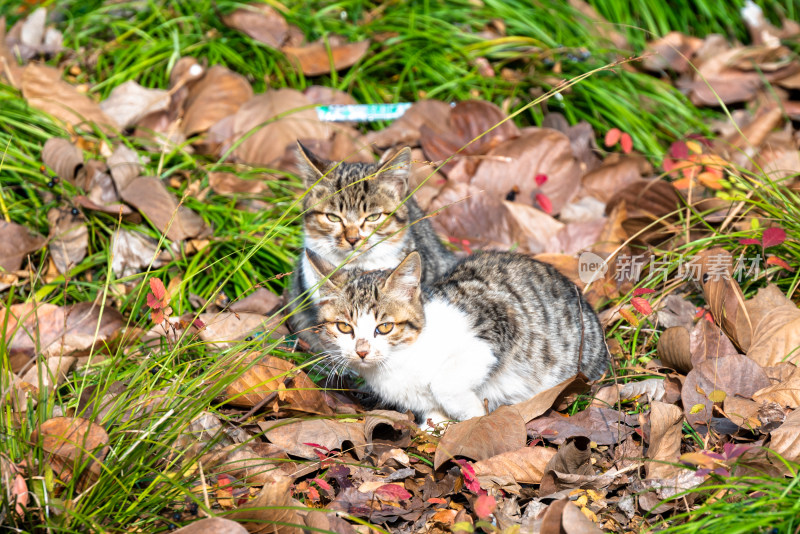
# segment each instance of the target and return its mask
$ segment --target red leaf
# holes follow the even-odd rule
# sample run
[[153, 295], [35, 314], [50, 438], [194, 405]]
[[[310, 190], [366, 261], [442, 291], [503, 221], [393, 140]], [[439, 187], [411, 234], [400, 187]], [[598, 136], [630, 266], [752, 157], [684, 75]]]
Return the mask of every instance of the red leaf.
[[151, 320], [156, 324], [160, 324], [164, 322], [164, 313], [162, 309], [156, 309], [151, 312]]
[[548, 214], [552, 214], [552, 204], [549, 198], [545, 194], [541, 193], [537, 193], [535, 196], [536, 201], [539, 205], [542, 210], [543, 211]]
[[310, 442], [302, 443], [302, 444], [308, 446], [322, 450], [329, 452], [331, 452], [330, 449], [324, 446], [314, 443]]
[[306, 489], [306, 494], [310, 500], [316, 502], [320, 500], [320, 495], [317, 489], [313, 487], [308, 487], [307, 491]]
[[431, 498], [426, 501], [426, 503], [435, 504], [447, 504], [446, 500], [442, 498]]
[[396, 484], [386, 484], [379, 487], [374, 492], [379, 495], [379, 496], [393, 500], [403, 500], [410, 499], [412, 495], [402, 487]]
[[757, 239], [753, 238], [741, 238], [740, 240], [739, 238], [739, 243], [746, 246], [749, 245], [760, 245], [761, 243], [762, 242]]
[[781, 228], [775, 227], [773, 228], [769, 228], [765, 230], [762, 237], [763, 247], [766, 248], [779, 245], [783, 243], [786, 239], [786, 232]]
[[650, 294], [655, 293], [655, 290], [647, 288], [635, 288], [633, 292], [634, 296], [639, 296], [645, 294]]
[[794, 269], [784, 260], [778, 257], [774, 256], [769, 256], [766, 261], [766, 265], [774, 265], [779, 266], [791, 272], [794, 272]]
[[198, 329], [203, 329], [205, 326], [204, 322], [198, 318], [195, 318], [192, 323], [192, 325]]
[[485, 490], [481, 489], [480, 484], [477, 480], [473, 466], [463, 459], [453, 460], [460, 466], [465, 482], [465, 487], [469, 490], [479, 495], [486, 494]]
[[333, 490], [332, 489], [331, 485], [327, 482], [319, 478], [313, 478], [312, 481], [316, 483], [319, 487], [327, 491]]
[[489, 495], [479, 495], [474, 504], [474, 510], [477, 516], [481, 519], [487, 519], [494, 511], [497, 505], [497, 503], [494, 497]]
[[153, 294], [154, 293], [148, 293], [147, 296], [147, 306], [152, 309], [154, 310], [161, 309], [162, 307], [161, 301], [156, 298]]
[[605, 138], [604, 143], [606, 147], [612, 147], [618, 143], [622, 134], [621, 130], [617, 128], [613, 128], [607, 132]]
[[221, 488], [222, 488], [231, 484], [231, 481], [229, 477], [225, 475], [218, 475], [217, 480], [217, 485]]
[[671, 144], [669, 151], [670, 156], [674, 159], [681, 160], [687, 159], [689, 154], [688, 147], [684, 141], [676, 141]]
[[626, 133], [622, 133], [620, 140], [622, 149], [625, 154], [631, 153], [633, 146], [633, 142], [630, 134]]
[[668, 173], [674, 169], [676, 165], [676, 164], [671, 158], [667, 157], [665, 157], [662, 162], [662, 166], [665, 172]]
[[162, 302], [166, 295], [166, 290], [164, 285], [162, 281], [158, 278], [150, 278], [149, 282], [151, 290], [156, 299]]
[[646, 300], [642, 298], [638, 297], [632, 297], [631, 302], [634, 308], [642, 314], [646, 316], [650, 315], [652, 313], [652, 309], [650, 303]]
[[537, 186], [541, 186], [548, 181], [548, 176], [544, 174], [539, 174], [534, 177]]

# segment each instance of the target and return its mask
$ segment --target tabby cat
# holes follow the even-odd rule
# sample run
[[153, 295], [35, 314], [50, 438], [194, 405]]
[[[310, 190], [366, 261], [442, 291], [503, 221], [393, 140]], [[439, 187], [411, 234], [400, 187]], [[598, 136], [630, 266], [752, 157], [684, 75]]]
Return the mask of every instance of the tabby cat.
[[[305, 187], [311, 189], [303, 199], [304, 217], [304, 247], [331, 264], [339, 266], [349, 259], [344, 269], [393, 269], [412, 251], [418, 251], [421, 257], [422, 282], [429, 283], [442, 274], [455, 262], [455, 258], [442, 244], [423, 212], [409, 194], [408, 182], [411, 162], [410, 149], [404, 148], [383, 164], [332, 162], [318, 157], [298, 142], [298, 158]], [[304, 302], [302, 296], [321, 282], [318, 273], [310, 267], [305, 254], [301, 254], [296, 262], [289, 296], [293, 309]], [[290, 317], [290, 327], [318, 353], [326, 348], [314, 331], [317, 313], [313, 306], [295, 310]], [[313, 303], [318, 301], [318, 295], [316, 291], [310, 296]]]
[[422, 264], [420, 253], [411, 252], [396, 269], [357, 273], [333, 272], [334, 266], [310, 251], [306, 255], [319, 276], [331, 275], [320, 289], [319, 321], [325, 325], [321, 335], [340, 349], [331, 355], [357, 372], [380, 398], [402, 410], [412, 409], [424, 426], [426, 421], [462, 420], [485, 414], [484, 398], [488, 400], [488, 408], [520, 402], [580, 372], [597, 379], [607, 369], [609, 358], [601, 323], [576, 286], [553, 267], [518, 253], [484, 252], [463, 259], [433, 284], [421, 288]]

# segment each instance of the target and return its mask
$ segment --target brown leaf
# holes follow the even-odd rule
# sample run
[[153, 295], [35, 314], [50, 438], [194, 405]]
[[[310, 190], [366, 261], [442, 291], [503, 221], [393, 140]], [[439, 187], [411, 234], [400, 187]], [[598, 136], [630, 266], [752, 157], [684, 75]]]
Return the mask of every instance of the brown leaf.
[[247, 534], [248, 530], [236, 522], [231, 520], [218, 517], [209, 517], [195, 521], [179, 529], [173, 531], [173, 534]]
[[22, 377], [22, 381], [34, 386], [38, 392], [46, 391], [48, 394], [53, 392], [57, 386], [63, 384], [72, 368], [76, 364], [77, 358], [69, 356], [53, 356], [43, 361], [37, 360], [37, 365], [31, 367]]
[[[788, 361], [797, 364], [800, 360], [800, 311], [795, 304], [784, 296], [781, 305], [775, 305], [779, 300], [775, 291], [771, 289], [772, 297], [763, 297], [775, 306], [768, 312], [764, 314], [758, 313], [761, 317], [758, 323], [754, 323], [751, 343], [747, 351], [747, 356], [763, 366], [769, 366], [776, 365], [780, 362]], [[748, 306], [748, 310], [754, 308]]]
[[[521, 136], [504, 142], [487, 153], [487, 157], [481, 162], [470, 183], [474, 186], [487, 191], [498, 199], [505, 199], [509, 192], [517, 188], [516, 201], [535, 206], [535, 194], [542, 193], [549, 199], [552, 205], [552, 214], [558, 214], [561, 209], [576, 193], [580, 183], [580, 169], [577, 161], [573, 155], [569, 139], [561, 132], [544, 128], [531, 128], [524, 131]], [[547, 181], [539, 187], [535, 180], [536, 175], [547, 175]]]
[[591, 406], [572, 416], [566, 416], [556, 412], [535, 419], [526, 423], [526, 428], [531, 435], [540, 436], [553, 443], [560, 444], [567, 439], [578, 436], [584, 436], [600, 445], [611, 445], [620, 442], [633, 432], [633, 428], [626, 424], [635, 424], [635, 421], [631, 421], [620, 412], [609, 408]]
[[0, 221], [0, 271], [17, 271], [22, 265], [22, 261], [28, 254], [39, 250], [44, 243], [44, 239], [30, 231], [25, 227], [10, 222]]
[[599, 527], [592, 522], [581, 510], [578, 506], [567, 499], [562, 499], [550, 505], [547, 510], [543, 518], [540, 534], [599, 534], [603, 532]]
[[358, 62], [368, 51], [370, 44], [369, 40], [350, 43], [340, 36], [330, 35], [326, 41], [320, 40], [301, 47], [286, 46], [281, 49], [293, 63], [307, 76], [316, 76], [347, 68]]
[[282, 158], [287, 147], [293, 147], [296, 140], [327, 140], [330, 135], [330, 128], [320, 121], [308, 98], [298, 91], [290, 89], [277, 89], [255, 96], [243, 104], [233, 119], [233, 141], [249, 135], [232, 153], [238, 160], [252, 164], [270, 165]]
[[181, 241], [185, 239], [198, 236], [208, 229], [201, 217], [183, 205], [179, 206], [176, 197], [167, 190], [163, 183], [157, 177], [140, 177], [132, 180], [120, 193], [123, 200], [136, 208], [151, 221], [155, 227], [173, 241]]
[[138, 154], [132, 149], [123, 144], [119, 144], [107, 160], [108, 166], [115, 184], [118, 191], [121, 191], [127, 187], [131, 181], [141, 175], [143, 168], [140, 163]]
[[140, 273], [145, 268], [152, 263], [154, 268], [161, 266], [163, 262], [156, 258], [156, 253], [158, 249], [158, 242], [141, 233], [120, 228], [113, 236], [111, 248], [113, 254], [112, 263], [112, 269], [117, 277], [125, 277]]
[[216, 194], [223, 195], [228, 195], [245, 193], [248, 194], [259, 194], [265, 191], [267, 188], [266, 184], [261, 179], [244, 179], [233, 173], [229, 172], [211, 172], [209, 175], [209, 185]]
[[748, 101], [754, 99], [758, 91], [762, 87], [761, 75], [755, 71], [745, 72], [729, 66], [741, 55], [743, 48], [737, 47], [716, 53], [701, 64], [692, 83], [684, 89], [689, 90], [692, 102], [696, 105], [719, 106], [721, 102], [725, 104]]
[[683, 415], [682, 410], [677, 406], [656, 401], [651, 403], [650, 419], [650, 442], [647, 456], [650, 461], [645, 464], [646, 478], [653, 479], [659, 479], [668, 478], [676, 474], [679, 469], [669, 463], [677, 463], [681, 450]]
[[66, 139], [54, 137], [47, 140], [42, 150], [42, 161], [55, 172], [58, 177], [75, 185], [75, 179], [78, 171], [83, 165], [83, 155], [81, 150]]
[[441, 161], [456, 154], [456, 159], [446, 164], [441, 170], [446, 174], [453, 167], [458, 159], [465, 156], [484, 154], [504, 141], [519, 136], [520, 132], [516, 126], [496, 105], [486, 101], [468, 100], [456, 104], [451, 110], [446, 123], [435, 129], [423, 124], [420, 129], [421, 136], [420, 143], [428, 160]]
[[274, 329], [277, 336], [287, 333], [286, 327], [279, 325], [281, 317], [270, 317], [253, 313], [241, 313], [221, 312], [219, 313], [202, 313], [197, 317], [206, 325], [198, 334], [201, 340], [213, 344], [214, 348], [221, 350], [228, 348], [254, 334], [271, 333]]
[[115, 87], [111, 92], [108, 98], [98, 104], [101, 110], [122, 128], [127, 128], [135, 125], [148, 114], [166, 110], [170, 106], [171, 98], [169, 91], [161, 89], [149, 89], [143, 87], [132, 79]]
[[88, 229], [85, 222], [75, 216], [67, 209], [52, 208], [48, 213], [47, 217], [50, 224], [49, 245], [50, 254], [59, 272], [65, 274], [71, 269], [79, 264], [85, 257], [88, 251]]
[[[713, 404], [708, 397], [713, 391], [718, 390], [725, 392], [728, 397], [733, 396], [750, 397], [759, 390], [770, 385], [769, 379], [759, 365], [749, 358], [738, 354], [709, 359], [699, 363], [687, 376], [682, 388], [682, 399], [687, 421], [694, 426], [701, 423], [706, 423], [712, 418], [712, 408]], [[702, 404], [704, 408], [695, 414], [691, 414], [692, 407], [698, 404]]]
[[660, 335], [657, 346], [657, 353], [663, 364], [682, 373], [688, 373], [692, 368], [692, 355], [690, 345], [690, 334], [686, 327], [682, 326], [676, 326], [667, 329]]
[[642, 175], [648, 174], [652, 168], [644, 157], [639, 155], [626, 155], [615, 153], [605, 159], [599, 167], [585, 174], [581, 179], [581, 184], [585, 193], [604, 202], [610, 201], [621, 190], [641, 180]]
[[282, 301], [281, 297], [261, 286], [248, 296], [233, 303], [227, 308], [234, 313], [253, 313], [263, 315], [269, 315]]
[[692, 366], [696, 366], [701, 362], [708, 359], [729, 355], [734, 355], [738, 353], [729, 338], [716, 326], [709, 321], [705, 320], [700, 320], [693, 329], [690, 335], [690, 350], [692, 362]]
[[42, 65], [30, 64], [23, 69], [21, 88], [23, 95], [31, 106], [50, 114], [73, 127], [94, 123], [107, 133], [119, 127], [114, 120], [105, 114], [97, 103], [71, 85], [61, 79], [61, 72], [54, 68]]
[[435, 131], [440, 131], [447, 122], [451, 109], [449, 104], [438, 100], [422, 100], [416, 102], [397, 120], [388, 127], [379, 131], [371, 132], [366, 136], [369, 143], [381, 148], [386, 148], [399, 145], [416, 145], [421, 137], [421, 128], [424, 124]]
[[792, 409], [796, 409], [800, 407], [800, 368], [796, 368], [791, 376], [785, 380], [765, 388], [759, 390], [753, 395], [753, 399], [760, 402], [770, 402], [775, 403], [783, 407], [787, 407]]
[[319, 459], [312, 446], [306, 443], [319, 445], [331, 450], [349, 451], [355, 454], [357, 458], [364, 458], [366, 442], [364, 434], [364, 427], [362, 422], [344, 422], [333, 419], [283, 419], [272, 421], [262, 421], [258, 423], [269, 441], [283, 448], [288, 454], [308, 459]]
[[326, 513], [320, 510], [314, 510], [305, 515], [305, 523], [312, 531], [319, 532], [332, 532], [336, 534], [356, 534], [356, 531], [351, 524], [335, 514], [330, 512]]
[[45, 459], [51, 465], [57, 476], [63, 480], [69, 480], [74, 475], [81, 476], [82, 472], [72, 473], [75, 467], [87, 468], [94, 474], [99, 473], [100, 465], [109, 450], [107, 433], [101, 426], [84, 419], [67, 417], [56, 417], [46, 421], [36, 428], [31, 436], [31, 442], [40, 444], [46, 454]]
[[516, 408], [512, 406], [501, 406], [489, 415], [477, 417], [449, 426], [437, 447], [434, 459], [434, 468], [438, 469], [444, 462], [457, 457], [465, 457], [476, 461], [487, 459], [502, 453], [517, 450], [525, 446], [527, 436], [523, 420]]
[[234, 477], [245, 484], [260, 485], [269, 484], [281, 465], [285, 465], [290, 458], [278, 447], [268, 443], [258, 444], [267, 446], [267, 450], [260, 450], [261, 454], [257, 453], [250, 444], [234, 443], [225, 446], [219, 447], [202, 456], [201, 460], [206, 474], [227, 474]]
[[404, 447], [410, 444], [410, 436], [411, 432], [416, 430], [416, 426], [413, 422], [413, 418], [406, 414], [390, 410], [372, 410], [366, 414], [364, 425], [364, 432], [368, 443], [367, 448], [367, 452], [372, 452], [373, 447], [373, 443], [378, 442], [382, 443], [390, 442], [396, 447]]
[[545, 467], [556, 453], [555, 449], [544, 447], [523, 447], [516, 450], [507, 452], [476, 462], [473, 467], [478, 478], [486, 475], [501, 476], [508, 476], [518, 483], [523, 484], [536, 484], [540, 483]]
[[683, 204], [681, 195], [672, 184], [661, 180], [643, 180], [633, 182], [619, 191], [608, 203], [606, 207], [606, 213], [611, 213], [621, 202], [625, 202], [628, 217], [623, 221], [622, 226], [630, 237], [636, 236], [637, 240], [648, 243], [658, 243], [671, 236], [677, 231], [671, 223], [677, 220], [676, 212]]
[[716, 322], [736, 346], [743, 352], [747, 352], [750, 346], [752, 326], [746, 311], [744, 298], [741, 289], [732, 276], [733, 269], [732, 260], [730, 253], [720, 248], [713, 248], [700, 252], [691, 262], [699, 268], [690, 273], [698, 281], [702, 283], [704, 294]]
[[250, 99], [253, 94], [252, 88], [244, 77], [220, 65], [215, 65], [209, 69], [199, 81], [193, 83], [190, 88], [184, 104], [184, 114], [182, 128], [186, 136], [191, 136], [205, 131], [220, 120], [237, 112], [241, 105]]
[[280, 48], [288, 37], [289, 26], [283, 16], [271, 6], [261, 3], [252, 3], [236, 9], [232, 13], [222, 16], [222, 21], [226, 26], [242, 32], [258, 41], [276, 49]]
[[251, 501], [226, 516], [242, 524], [250, 533], [291, 534], [302, 534], [303, 523], [295, 507], [290, 489], [293, 479], [276, 473], [272, 481], [264, 485], [258, 495]]
[[594, 475], [594, 470], [591, 463], [590, 439], [584, 437], [577, 437], [568, 441], [558, 449], [557, 453], [552, 457], [545, 467], [540, 488], [540, 495], [548, 495], [563, 489], [571, 489], [572, 486], [565, 485], [558, 481], [557, 473], [563, 474]]
[[[304, 90], [303, 94], [308, 98], [311, 103], [318, 105], [353, 105], [358, 103], [350, 93], [331, 87], [319, 85], [311, 85]], [[315, 153], [317, 151], [311, 150]]]
[[647, 44], [646, 49], [646, 54], [642, 63], [645, 69], [658, 72], [668, 69], [680, 74], [689, 71], [690, 63], [693, 56], [703, 43], [702, 39], [673, 31]]
[[256, 361], [248, 370], [226, 387], [224, 397], [226, 403], [241, 407], [252, 408], [265, 398], [279, 391], [279, 385], [286, 384], [286, 389], [281, 395], [281, 406], [290, 410], [323, 415], [333, 415], [332, 411], [325, 402], [322, 392], [308, 377], [304, 372], [289, 362], [273, 356], [261, 356], [257, 354], [247, 354], [237, 365], [246, 366]]
[[537, 394], [530, 399], [521, 403], [514, 405], [525, 422], [527, 422], [538, 417], [551, 408], [557, 408], [560, 403], [567, 397], [574, 394], [578, 394], [586, 392], [589, 388], [588, 380], [583, 374], [579, 374], [559, 384]]
[[770, 440], [767, 447], [786, 460], [792, 462], [796, 462], [800, 460], [800, 410], [795, 410], [788, 415], [782, 425], [776, 429], [770, 432]]

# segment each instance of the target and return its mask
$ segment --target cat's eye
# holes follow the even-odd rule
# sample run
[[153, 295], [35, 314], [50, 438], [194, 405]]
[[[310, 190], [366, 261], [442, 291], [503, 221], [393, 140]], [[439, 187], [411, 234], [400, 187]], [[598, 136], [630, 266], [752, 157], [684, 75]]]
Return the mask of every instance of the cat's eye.
[[348, 334], [352, 334], [353, 330], [352, 326], [347, 323], [343, 322], [336, 322], [335, 324], [337, 328], [341, 333]]
[[384, 214], [380, 213], [375, 213], [366, 217], [365, 220], [368, 222], [374, 222], [380, 219], [380, 217]]
[[386, 323], [379, 324], [376, 328], [376, 334], [380, 334], [385, 335], [389, 333], [393, 330], [394, 326], [394, 323], [390, 322], [386, 322]]
[[332, 222], [341, 222], [341, 217], [337, 216], [338, 215], [328, 213], [327, 215], [326, 213], [327, 218]]

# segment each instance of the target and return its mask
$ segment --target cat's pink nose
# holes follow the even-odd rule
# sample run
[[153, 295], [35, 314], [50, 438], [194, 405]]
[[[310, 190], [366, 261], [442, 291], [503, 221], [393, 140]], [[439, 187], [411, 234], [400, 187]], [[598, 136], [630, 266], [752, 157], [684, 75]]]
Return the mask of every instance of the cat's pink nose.
[[356, 350], [356, 354], [362, 359], [363, 359], [368, 355], [369, 351], [368, 349], [366, 350]]
[[359, 239], [358, 236], [349, 236], [345, 237], [346, 241], [352, 246], [353, 246], [357, 243]]

